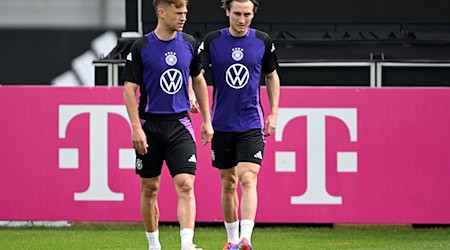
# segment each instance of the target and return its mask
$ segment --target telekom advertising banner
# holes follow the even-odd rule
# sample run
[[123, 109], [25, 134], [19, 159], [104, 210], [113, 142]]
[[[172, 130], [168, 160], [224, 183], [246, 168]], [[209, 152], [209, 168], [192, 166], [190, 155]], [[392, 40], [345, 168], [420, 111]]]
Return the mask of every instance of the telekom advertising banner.
[[[282, 87], [278, 124], [275, 135], [268, 137], [258, 184], [259, 204], [256, 222], [299, 223], [427, 223], [450, 224], [450, 89], [398, 88], [308, 88]], [[0, 130], [0, 220], [133, 221], [140, 221], [139, 200], [139, 178], [134, 172], [134, 152], [131, 146], [131, 131], [123, 101], [122, 88], [18, 87], [0, 87], [0, 115], [2, 119]], [[220, 183], [217, 171], [211, 167], [210, 145], [204, 146], [198, 145], [198, 168], [196, 182], [197, 222], [223, 221], [220, 203]], [[161, 221], [176, 221], [176, 197], [172, 180], [164, 167], [159, 198]], [[200, 138], [201, 115], [191, 114], [198, 142]], [[263, 108], [269, 112], [267, 93], [262, 89]]]

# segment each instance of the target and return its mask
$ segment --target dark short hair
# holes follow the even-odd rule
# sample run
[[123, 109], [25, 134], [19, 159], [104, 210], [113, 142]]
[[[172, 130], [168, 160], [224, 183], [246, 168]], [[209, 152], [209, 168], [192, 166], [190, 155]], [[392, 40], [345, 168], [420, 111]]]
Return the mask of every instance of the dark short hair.
[[223, 8], [225, 10], [230, 10], [231, 4], [231, 2], [235, 1], [240, 2], [247, 2], [249, 1], [253, 3], [254, 5], [254, 13], [256, 13], [259, 6], [259, 0], [221, 0], [221, 8]]
[[153, 0], [153, 5], [155, 9], [155, 11], [157, 11], [157, 7], [162, 4], [166, 5], [170, 5], [173, 4], [177, 7], [181, 6], [184, 1], [187, 5], [188, 4], [188, 0]]

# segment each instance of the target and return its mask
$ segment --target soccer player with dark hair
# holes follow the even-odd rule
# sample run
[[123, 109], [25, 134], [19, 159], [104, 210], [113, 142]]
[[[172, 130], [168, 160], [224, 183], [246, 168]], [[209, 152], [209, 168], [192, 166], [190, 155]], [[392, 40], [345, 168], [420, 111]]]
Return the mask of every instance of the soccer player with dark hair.
[[[215, 133], [212, 142], [212, 165], [219, 170], [222, 185], [221, 200], [228, 240], [223, 249], [252, 249], [251, 240], [257, 208], [258, 199], [257, 194], [257, 178], [263, 157], [265, 142], [264, 137], [272, 135], [275, 131], [278, 113], [280, 82], [277, 72], [278, 64], [275, 48], [269, 35], [261, 31], [249, 27], [259, 5], [258, 0], [222, 0], [222, 6], [229, 20], [229, 27], [208, 33], [200, 47], [200, 56], [204, 70], [210, 69], [214, 88], [212, 122]], [[260, 100], [260, 79], [261, 73], [265, 73], [265, 80], [271, 109], [265, 121]], [[242, 193], [240, 205], [241, 216], [240, 225], [240, 236], [238, 214], [239, 204], [237, 188], [239, 182]]]
[[[158, 196], [162, 166], [164, 160], [174, 181], [178, 200], [177, 213], [180, 226], [181, 250], [188, 250], [200, 249], [193, 244], [196, 210], [194, 189], [197, 155], [193, 129], [188, 112], [191, 108], [189, 96], [189, 81], [192, 76], [192, 85], [195, 92], [203, 119], [202, 128], [202, 140], [203, 146], [211, 141], [213, 135], [206, 83], [201, 71], [201, 64], [197, 53], [198, 47], [195, 39], [191, 36], [182, 32], [183, 27], [186, 21], [187, 9], [187, 0], [154, 0], [153, 3], [158, 20], [156, 29], [135, 41], [128, 56], [122, 78], [125, 82], [124, 91], [124, 100], [132, 128], [132, 142], [136, 152], [136, 173], [140, 176], [141, 192], [140, 208], [149, 244], [149, 249], [161, 249], [158, 226], [159, 220]], [[140, 96], [137, 103], [137, 92], [139, 88]]]

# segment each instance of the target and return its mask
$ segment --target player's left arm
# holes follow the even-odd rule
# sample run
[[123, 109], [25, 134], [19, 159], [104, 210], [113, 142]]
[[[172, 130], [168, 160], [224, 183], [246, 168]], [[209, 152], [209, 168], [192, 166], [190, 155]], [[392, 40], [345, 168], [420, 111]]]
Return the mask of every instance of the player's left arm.
[[264, 135], [268, 136], [272, 135], [275, 131], [277, 124], [278, 112], [280, 92], [280, 80], [276, 69], [270, 73], [266, 74], [265, 80], [268, 96], [270, 103], [270, 113], [265, 122]]
[[265, 46], [265, 52], [262, 61], [262, 67], [265, 74], [265, 81], [269, 99], [270, 103], [270, 113], [265, 121], [264, 134], [266, 136], [272, 135], [275, 131], [277, 124], [278, 112], [280, 93], [280, 79], [277, 71], [278, 65], [279, 67], [275, 46], [271, 38], [266, 34], [260, 36], [263, 37]]
[[210, 112], [209, 103], [208, 91], [206, 81], [202, 73], [196, 76], [192, 76], [192, 86], [198, 101], [200, 111], [202, 115], [203, 120], [202, 129], [201, 127], [202, 133], [202, 144], [205, 145], [211, 141], [213, 136], [214, 132], [211, 121], [211, 116]]
[[198, 113], [199, 109], [199, 105], [197, 101], [197, 100], [192, 84], [192, 77], [189, 77], [188, 89], [189, 97], [191, 108], [190, 112], [194, 113]]
[[191, 40], [194, 49], [193, 58], [191, 62], [190, 69], [190, 73], [192, 80], [192, 88], [194, 93], [197, 100], [198, 107], [202, 115], [203, 121], [201, 130], [202, 134], [202, 144], [205, 145], [210, 142], [211, 142], [214, 132], [212, 125], [211, 118], [207, 85], [206, 81], [203, 74], [201, 59], [199, 54], [202, 52], [203, 44], [199, 45], [195, 40]]

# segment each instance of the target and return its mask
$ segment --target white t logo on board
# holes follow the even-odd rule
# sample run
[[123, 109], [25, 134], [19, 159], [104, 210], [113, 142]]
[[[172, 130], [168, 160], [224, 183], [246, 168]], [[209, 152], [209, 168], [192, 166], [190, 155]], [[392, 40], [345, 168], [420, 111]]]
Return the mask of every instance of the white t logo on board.
[[[307, 172], [307, 185], [306, 192], [300, 195], [291, 197], [291, 204], [333, 204], [337, 205], [342, 204], [342, 197], [329, 194], [326, 187], [326, 132], [325, 121], [326, 117], [333, 117], [339, 119], [345, 124], [349, 131], [351, 142], [357, 142], [357, 112], [356, 108], [280, 108], [279, 113], [277, 130], [275, 134], [275, 141], [281, 142], [286, 125], [292, 120], [298, 117], [306, 117], [307, 123]], [[337, 152], [337, 168], [338, 172], [342, 172], [353, 173], [357, 172], [357, 152]], [[279, 151], [274, 153], [276, 163], [275, 172], [295, 172], [295, 152], [281, 152]]]
[[[59, 105], [59, 138], [65, 138], [68, 125], [73, 120], [79, 115], [89, 113], [89, 131], [86, 132], [89, 134], [89, 186], [84, 192], [74, 193], [74, 201], [124, 201], [124, 194], [115, 192], [110, 189], [108, 183], [108, 114], [114, 114], [122, 117], [129, 122], [126, 110], [124, 105]], [[59, 169], [78, 169], [79, 165], [78, 161], [79, 157], [79, 152], [78, 148], [59, 148]], [[135, 156], [134, 149], [130, 148], [119, 149], [119, 169], [135, 169]]]

